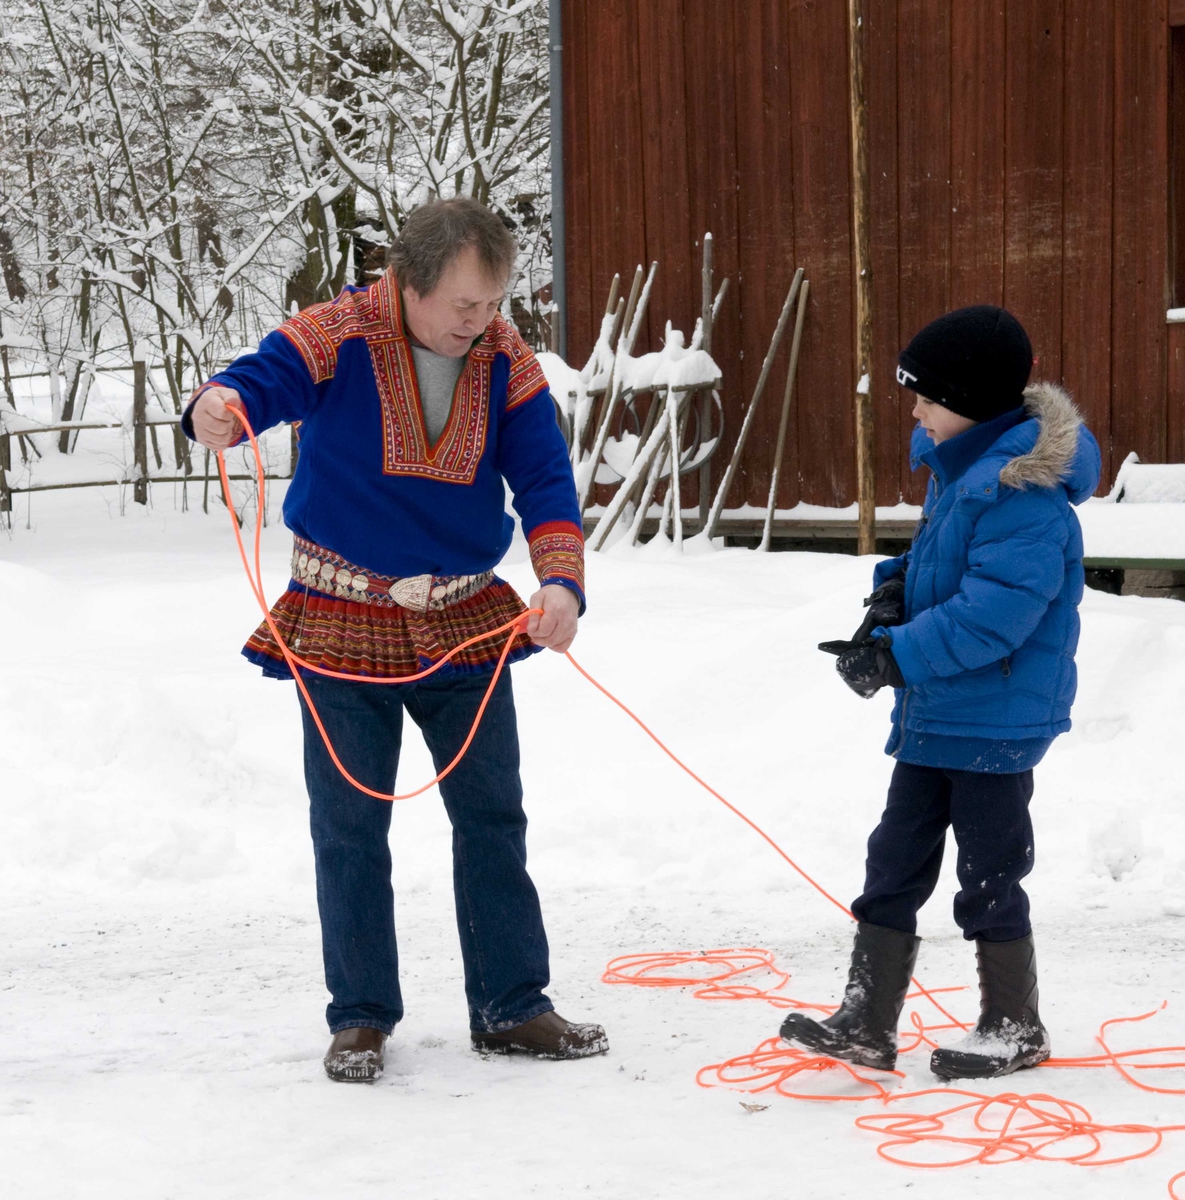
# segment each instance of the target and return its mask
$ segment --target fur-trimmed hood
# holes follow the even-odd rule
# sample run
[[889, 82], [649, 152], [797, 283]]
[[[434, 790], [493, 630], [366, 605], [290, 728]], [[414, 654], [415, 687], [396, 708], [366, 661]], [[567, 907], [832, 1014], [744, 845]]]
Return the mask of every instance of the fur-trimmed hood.
[[[1083, 426], [1082, 416], [1067, 392], [1054, 383], [1040, 382], [1025, 390], [1025, 408], [1030, 417], [1039, 423], [1039, 431], [1033, 448], [1011, 459], [1000, 471], [999, 482], [1003, 486], [1019, 489], [1030, 487], [1050, 488], [1064, 483], [1069, 488], [1080, 455]], [[1098, 474], [1096, 469], [1090, 492], [1097, 486]]]
[[[1063, 487], [1072, 503], [1080, 504], [1096, 491], [1101, 473], [1101, 452], [1069, 394], [1055, 383], [1041, 382], [1029, 386], [1024, 393], [1026, 418], [1008, 429], [965, 470], [964, 481], [985, 497], [1000, 487], [1020, 490]], [[934, 467], [935, 445], [920, 425], [915, 432], [914, 465], [924, 462]]]

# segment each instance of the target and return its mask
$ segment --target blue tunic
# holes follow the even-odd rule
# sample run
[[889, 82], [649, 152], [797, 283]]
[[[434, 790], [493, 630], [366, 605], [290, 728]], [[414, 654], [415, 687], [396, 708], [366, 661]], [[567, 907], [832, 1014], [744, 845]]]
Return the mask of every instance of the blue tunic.
[[[397, 281], [390, 270], [370, 288], [347, 287], [335, 300], [302, 310], [208, 382], [236, 389], [256, 434], [283, 422], [299, 423], [300, 456], [284, 502], [284, 523], [302, 540], [354, 572], [397, 579], [483, 576], [497, 566], [510, 544], [515, 523], [506, 511], [504, 482], [509, 484], [540, 584], [559, 584], [575, 592], [584, 608], [583, 533], [571, 466], [545, 377], [533, 352], [509, 323], [497, 315], [466, 356], [446, 426], [434, 443], [428, 439]], [[332, 585], [311, 604], [301, 600], [307, 588], [295, 578], [274, 611], [278, 625], [299, 638], [311, 611], [323, 643], [320, 662], [364, 674], [403, 674], [409, 665], [428, 662], [462, 638], [497, 626], [523, 609], [512, 590], [498, 580], [485, 594], [424, 618], [334, 599]], [[244, 652], [271, 673], [288, 674], [270, 636], [262, 626]], [[497, 648], [467, 652], [455, 665], [480, 670]], [[192, 438], [192, 404], [182, 420], [185, 432]], [[513, 658], [533, 649], [524, 637]], [[366, 645], [353, 645], [364, 627]]]

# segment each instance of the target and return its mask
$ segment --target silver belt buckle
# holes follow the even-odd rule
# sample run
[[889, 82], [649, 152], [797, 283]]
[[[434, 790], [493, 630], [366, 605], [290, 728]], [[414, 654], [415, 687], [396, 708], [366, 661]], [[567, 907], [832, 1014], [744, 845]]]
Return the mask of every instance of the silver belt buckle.
[[398, 605], [420, 614], [427, 613], [431, 596], [433, 575], [428, 574], [398, 580], [389, 587], [389, 596]]

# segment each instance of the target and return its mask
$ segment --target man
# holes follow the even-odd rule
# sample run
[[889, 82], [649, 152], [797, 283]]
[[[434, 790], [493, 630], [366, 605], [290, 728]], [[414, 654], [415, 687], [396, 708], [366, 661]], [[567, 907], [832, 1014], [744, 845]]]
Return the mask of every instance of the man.
[[[256, 432], [284, 421], [300, 422], [301, 454], [284, 506], [285, 522], [295, 535], [292, 581], [272, 611], [277, 628], [304, 660], [360, 679], [359, 683], [307, 674], [309, 693], [345, 766], [364, 786], [390, 793], [394, 789], [404, 710], [421, 729], [439, 771], [454, 757], [470, 729], [502, 644], [501, 638], [478, 643], [421, 683], [377, 686], [360, 680], [414, 675], [463, 642], [525, 612], [519, 596], [492, 573], [510, 543], [513, 524], [504, 507], [504, 480], [510, 485], [540, 584], [527, 630], [516, 638], [509, 662], [548, 647], [562, 653], [572, 642], [583, 605], [583, 539], [571, 468], [542, 369], [517, 332], [499, 314], [517, 247], [498, 217], [473, 200], [457, 198], [425, 205], [410, 214], [382, 279], [299, 312], [195, 394], [182, 424], [188, 434], [211, 450], [222, 450], [244, 437], [233, 407], [241, 405]], [[439, 787], [453, 828], [454, 887], [473, 1045], [482, 1052], [516, 1052], [549, 1058], [585, 1057], [608, 1050], [601, 1026], [571, 1024], [556, 1014], [548, 997], [548, 948], [536, 891], [527, 873], [518, 744], [510, 675], [500, 678], [470, 750]], [[336, 771], [302, 698], [304, 753], [332, 1039], [324, 1067], [334, 1081], [371, 1082], [382, 1073], [384, 1041], [404, 1014], [399, 987], [388, 832], [392, 806], [358, 792]], [[291, 678], [266, 623], [249, 640], [243, 653], [269, 676]]]

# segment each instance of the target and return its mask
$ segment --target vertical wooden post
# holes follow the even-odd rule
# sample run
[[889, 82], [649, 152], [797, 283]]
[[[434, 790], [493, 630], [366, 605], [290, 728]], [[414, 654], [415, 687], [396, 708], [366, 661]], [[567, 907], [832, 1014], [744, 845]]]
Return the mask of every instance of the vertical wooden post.
[[[706, 232], [703, 241], [703, 260], [701, 280], [702, 349], [710, 355], [712, 349], [714, 240], [711, 232]], [[711, 459], [700, 465], [698, 476], [699, 508], [699, 530], [706, 528], [711, 501]], [[705, 391], [700, 398], [700, 445], [706, 441], [711, 422], [712, 400], [710, 391]]]
[[11, 494], [6, 473], [11, 469], [11, 436], [5, 433], [0, 433], [0, 513], [11, 513]]
[[875, 554], [876, 541], [875, 510], [876, 497], [873, 410], [871, 385], [872, 343], [870, 225], [870, 185], [868, 165], [868, 141], [864, 70], [865, 65], [866, 23], [864, 17], [865, 0], [849, 0], [849, 84], [851, 127], [855, 293], [857, 381], [855, 399], [857, 490], [859, 512], [858, 535], [858, 554]]
[[764, 552], [769, 550], [779, 481], [792, 402], [802, 336], [810, 285], [809, 280], [804, 279], [799, 294], [781, 415], [777, 437], [775, 456], [768, 499], [766, 516], [761, 541], [757, 549]]
[[148, 496], [147, 431], [146, 399], [147, 395], [147, 365], [142, 351], [137, 347], [133, 367], [133, 420], [135, 477], [133, 495], [135, 503], [147, 505]]

